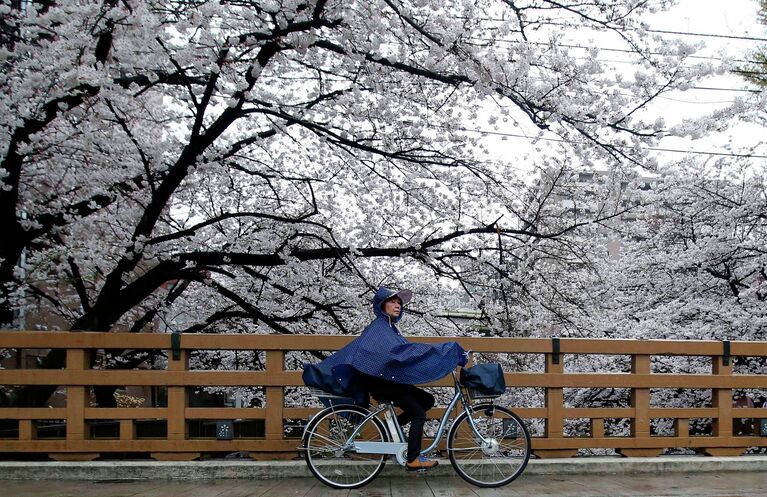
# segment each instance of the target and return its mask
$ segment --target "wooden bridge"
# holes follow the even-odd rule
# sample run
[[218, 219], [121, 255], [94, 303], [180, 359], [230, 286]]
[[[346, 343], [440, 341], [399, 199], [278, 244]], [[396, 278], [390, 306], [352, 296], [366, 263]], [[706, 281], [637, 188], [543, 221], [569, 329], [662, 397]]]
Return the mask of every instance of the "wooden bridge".
[[[58, 460], [87, 460], [115, 455], [147, 456], [160, 460], [190, 460], [209, 454], [244, 452], [257, 459], [286, 459], [295, 457], [300, 430], [290, 430], [293, 420], [307, 420], [318, 408], [301, 405], [286, 406], [285, 388], [302, 386], [301, 371], [286, 367], [286, 355], [293, 351], [333, 351], [347, 344], [351, 337], [295, 335], [231, 335], [135, 333], [55, 332], [1, 331], [0, 349], [64, 349], [67, 363], [63, 369], [0, 369], [0, 386], [45, 385], [66, 388], [66, 407], [0, 407], [0, 419], [15, 427], [0, 439], [0, 454], [32, 453]], [[767, 447], [767, 438], [754, 433], [739, 435], [732, 428], [740, 419], [765, 417], [767, 410], [733, 406], [733, 390], [767, 390], [767, 374], [742, 374], [736, 366], [738, 358], [767, 358], [767, 342], [662, 341], [559, 339], [458, 338], [464, 348], [482, 352], [523, 356], [520, 364], [540, 365], [531, 369], [504, 371], [508, 388], [530, 387], [542, 392], [543, 406], [510, 406], [524, 418], [538, 420], [542, 428], [532, 440], [533, 451], [538, 458], [575, 456], [579, 449], [613, 449], [624, 456], [653, 456], [673, 448], [687, 448], [710, 455], [740, 455], [750, 448]], [[94, 407], [91, 402], [90, 387], [119, 385], [167, 388], [167, 407]], [[190, 391], [204, 386], [263, 388], [263, 407], [190, 407]], [[189, 368], [190, 353], [206, 350], [242, 350], [263, 352], [264, 366], [258, 370], [202, 370]], [[166, 369], [94, 369], [93, 355], [112, 349], [159, 351], [168, 358]], [[630, 389], [630, 407], [564, 406], [564, 390], [569, 389]], [[224, 440], [189, 432], [190, 422], [248, 420], [263, 426], [262, 432], [245, 434]], [[625, 371], [578, 372], [564, 368], [569, 355], [630, 355], [630, 367]], [[651, 389], [703, 389], [712, 391], [710, 406], [651, 406]], [[711, 358], [708, 374], [663, 374], [653, 371], [653, 357], [700, 356]], [[629, 436], [610, 436], [605, 420], [630, 419]], [[589, 435], [573, 436], [565, 431], [566, 420], [588, 419]], [[673, 419], [674, 434], [662, 436], [652, 431], [651, 420], [655, 418]], [[689, 419], [711, 418], [711, 432], [691, 435]], [[149, 419], [163, 426], [159, 434], [142, 435], [136, 428]], [[63, 427], [60, 436], [43, 436], [40, 427], [57, 419]], [[99, 437], [93, 427], [108, 421], [119, 427], [112, 436]], [[430, 337], [412, 340], [435, 343], [446, 338]], [[428, 413], [435, 419], [444, 412], [438, 407]], [[429, 386], [448, 387], [452, 384], [446, 379]]]

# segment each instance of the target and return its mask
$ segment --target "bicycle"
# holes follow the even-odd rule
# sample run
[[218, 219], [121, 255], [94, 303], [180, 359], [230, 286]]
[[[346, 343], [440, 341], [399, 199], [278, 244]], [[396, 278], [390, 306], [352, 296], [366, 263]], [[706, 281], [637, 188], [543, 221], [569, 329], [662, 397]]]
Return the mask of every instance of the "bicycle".
[[[389, 456], [395, 456], [397, 462], [404, 467], [406, 463], [407, 441], [396, 417], [393, 404], [384, 401], [372, 410], [353, 404], [332, 404], [341, 397], [314, 389], [314, 395], [331, 400], [331, 405], [315, 415], [305, 428], [300, 449], [312, 474], [324, 484], [337, 489], [359, 488], [371, 482], [381, 473]], [[422, 456], [434, 452], [447, 428], [446, 448], [451, 465], [461, 478], [477, 487], [498, 487], [508, 484], [522, 474], [530, 458], [531, 448], [529, 432], [520, 417], [506, 407], [495, 405], [491, 399], [470, 391], [465, 394], [458, 377], [453, 370], [454, 394], [443, 415], [430, 445], [421, 451]], [[460, 400], [462, 410], [447, 430], [450, 414]], [[478, 400], [480, 404], [472, 405], [472, 400]]]

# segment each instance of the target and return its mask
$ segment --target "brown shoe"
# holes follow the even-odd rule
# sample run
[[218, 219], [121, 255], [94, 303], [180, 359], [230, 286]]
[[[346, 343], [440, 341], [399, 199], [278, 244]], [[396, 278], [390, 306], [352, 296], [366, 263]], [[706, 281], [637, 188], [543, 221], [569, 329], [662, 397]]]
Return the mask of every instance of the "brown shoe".
[[422, 456], [420, 456], [412, 462], [407, 462], [406, 467], [406, 471], [425, 471], [430, 469], [438, 465], [438, 461], [428, 459]]

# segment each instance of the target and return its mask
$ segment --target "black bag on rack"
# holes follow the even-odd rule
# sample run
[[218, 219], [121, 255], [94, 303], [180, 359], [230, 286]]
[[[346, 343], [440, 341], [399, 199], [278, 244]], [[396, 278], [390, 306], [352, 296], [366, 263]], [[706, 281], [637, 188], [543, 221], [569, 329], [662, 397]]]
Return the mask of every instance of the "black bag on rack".
[[505, 392], [506, 388], [503, 372], [500, 364], [496, 363], [488, 363], [484, 364], [479, 364], [469, 368], [462, 368], [460, 375], [460, 380], [463, 385], [470, 390], [474, 390], [485, 396], [500, 396]]

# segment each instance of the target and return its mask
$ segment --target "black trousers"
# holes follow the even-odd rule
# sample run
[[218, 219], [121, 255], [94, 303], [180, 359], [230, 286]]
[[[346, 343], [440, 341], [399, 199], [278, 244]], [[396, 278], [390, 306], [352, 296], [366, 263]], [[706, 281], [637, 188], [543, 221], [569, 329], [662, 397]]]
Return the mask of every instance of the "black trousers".
[[410, 423], [408, 438], [408, 449], [407, 458], [409, 462], [415, 460], [420, 454], [426, 412], [435, 405], [435, 397], [424, 390], [412, 385], [399, 384], [366, 375], [362, 381], [373, 397], [380, 402], [391, 402], [403, 412], [397, 416], [399, 424], [403, 426]]

